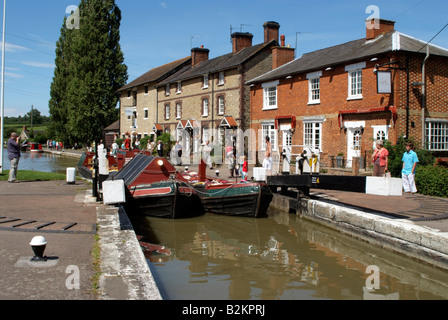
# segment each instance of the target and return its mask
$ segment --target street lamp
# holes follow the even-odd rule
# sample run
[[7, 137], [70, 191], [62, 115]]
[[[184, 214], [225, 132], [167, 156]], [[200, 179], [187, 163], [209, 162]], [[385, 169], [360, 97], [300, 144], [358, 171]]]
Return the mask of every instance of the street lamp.
[[0, 157], [0, 174], [3, 174], [3, 157], [4, 135], [4, 90], [5, 68], [5, 38], [6, 16], [6, 0], [4, 0], [3, 13], [3, 30], [2, 53], [2, 60], [1, 83], [1, 95], [0, 99], [1, 107], [1, 113], [0, 118], [1, 116], [0, 144], [0, 148], [1, 152]]

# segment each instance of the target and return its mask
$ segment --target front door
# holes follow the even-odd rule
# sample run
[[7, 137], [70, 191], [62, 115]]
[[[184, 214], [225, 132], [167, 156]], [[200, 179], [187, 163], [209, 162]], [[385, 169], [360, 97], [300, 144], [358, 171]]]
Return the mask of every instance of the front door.
[[284, 153], [283, 162], [283, 168], [282, 172], [290, 172], [290, 165], [292, 149], [292, 138], [291, 125], [283, 125], [282, 127], [281, 125], [282, 137], [282, 148], [281, 152]]
[[361, 153], [362, 131], [360, 127], [358, 128], [349, 128], [347, 132], [348, 139], [347, 162], [347, 166], [348, 168], [352, 168], [352, 162], [354, 157], [358, 157], [358, 159], [361, 155]]

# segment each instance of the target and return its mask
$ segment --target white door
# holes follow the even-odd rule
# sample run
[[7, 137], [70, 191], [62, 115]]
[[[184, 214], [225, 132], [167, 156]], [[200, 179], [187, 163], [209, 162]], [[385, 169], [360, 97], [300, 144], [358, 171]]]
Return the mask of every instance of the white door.
[[359, 157], [361, 156], [361, 152], [362, 132], [361, 127], [357, 128], [348, 128], [347, 134], [348, 138], [348, 144], [347, 142], [348, 147], [347, 154], [347, 168], [352, 168], [352, 163], [353, 157]]
[[290, 164], [292, 149], [292, 133], [289, 125], [289, 129], [285, 130], [282, 131], [282, 148], [281, 152], [285, 152], [285, 157], [283, 160], [283, 172], [290, 172]]

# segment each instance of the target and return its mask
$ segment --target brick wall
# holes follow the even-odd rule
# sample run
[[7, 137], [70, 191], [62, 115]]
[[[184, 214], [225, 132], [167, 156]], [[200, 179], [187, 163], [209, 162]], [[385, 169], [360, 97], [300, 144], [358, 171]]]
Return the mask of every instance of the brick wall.
[[[251, 115], [252, 123], [251, 128], [257, 131], [261, 129], [261, 122], [268, 120], [274, 120], [277, 116], [292, 115], [297, 116], [297, 126], [292, 138], [292, 145], [304, 145], [304, 119], [311, 117], [321, 116], [325, 118], [322, 130], [322, 143], [324, 162], [330, 156], [335, 156], [342, 152], [347, 157], [348, 132], [340, 128], [338, 118], [339, 111], [393, 106], [397, 107], [398, 120], [394, 123], [391, 112], [382, 112], [344, 115], [344, 122], [361, 121], [365, 123], [361, 146], [361, 157], [366, 152], [370, 154], [375, 139], [374, 134], [374, 126], [389, 126], [389, 140], [393, 142], [397, 141], [398, 137], [406, 132], [407, 80], [406, 70], [393, 70], [392, 74], [394, 89], [392, 94], [377, 94], [376, 76], [373, 71], [376, 64], [382, 65], [393, 59], [400, 61], [395, 67], [406, 67], [406, 56], [386, 55], [374, 62], [366, 60], [366, 67], [363, 71], [363, 99], [353, 100], [348, 99], [348, 74], [345, 70], [345, 64], [335, 67], [330, 71], [322, 70], [320, 81], [321, 98], [319, 104], [308, 104], [309, 84], [305, 74], [296, 75], [289, 79], [279, 79], [280, 83], [277, 89], [278, 99], [278, 110], [263, 111], [263, 90], [260, 84], [255, 85], [251, 91]], [[428, 62], [428, 91], [427, 117], [448, 119], [448, 72], [447, 59], [433, 56]], [[421, 140], [421, 87], [410, 87], [409, 131], [411, 136]], [[421, 82], [421, 66], [423, 55], [415, 55], [410, 57], [410, 82]], [[282, 132], [278, 132], [278, 141], [282, 141]]]

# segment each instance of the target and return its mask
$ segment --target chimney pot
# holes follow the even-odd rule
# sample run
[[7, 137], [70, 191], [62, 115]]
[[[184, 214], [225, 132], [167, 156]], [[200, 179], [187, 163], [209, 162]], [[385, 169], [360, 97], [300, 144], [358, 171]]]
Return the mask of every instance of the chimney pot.
[[192, 62], [192, 66], [194, 66], [203, 61], [207, 61], [209, 58], [209, 54], [210, 50], [208, 49], [203, 48], [203, 46], [199, 47], [201, 48], [193, 48], [191, 51]]
[[267, 21], [269, 22], [264, 23], [263, 28], [264, 26], [264, 42], [267, 43], [271, 41], [272, 40], [276, 40], [278, 44], [279, 38], [279, 34], [280, 24], [276, 22], [272, 21]]
[[284, 47], [285, 45], [285, 35], [281, 35], [280, 39], [281, 37], [281, 46]]
[[246, 33], [236, 32], [232, 34], [233, 53], [236, 53], [240, 51], [245, 48], [250, 47], [252, 46], [252, 42], [253, 36], [251, 33]]
[[382, 19], [369, 19], [365, 21], [366, 23], [366, 38], [367, 40], [371, 40], [376, 38], [381, 35], [386, 33], [395, 31], [395, 21], [388, 20]]

